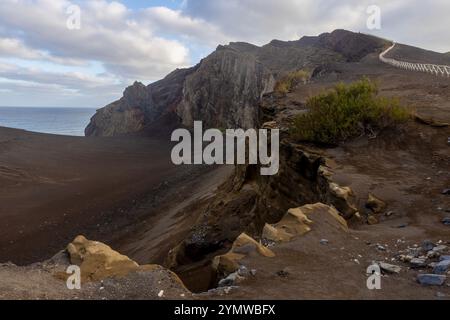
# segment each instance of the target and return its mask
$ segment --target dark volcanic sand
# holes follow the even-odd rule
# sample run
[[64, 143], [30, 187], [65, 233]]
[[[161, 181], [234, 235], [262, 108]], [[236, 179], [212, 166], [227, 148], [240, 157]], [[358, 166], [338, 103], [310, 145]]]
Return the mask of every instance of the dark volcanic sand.
[[[175, 167], [170, 160], [171, 145], [168, 138], [155, 139], [139, 137], [107, 138], [81, 138], [41, 134], [0, 127], [0, 263], [9, 261], [22, 265], [44, 260], [61, 250], [80, 233], [89, 238], [110, 243], [127, 227], [151, 214], [153, 207], [157, 207], [160, 199], [170, 200], [171, 185], [192, 180], [215, 168], [189, 166]], [[164, 197], [158, 196], [161, 192], [165, 193]]]

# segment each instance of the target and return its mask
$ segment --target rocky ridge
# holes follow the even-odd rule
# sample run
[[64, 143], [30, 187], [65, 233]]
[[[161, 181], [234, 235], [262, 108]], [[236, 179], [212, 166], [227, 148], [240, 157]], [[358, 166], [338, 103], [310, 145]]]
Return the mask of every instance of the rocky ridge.
[[272, 92], [278, 78], [290, 72], [303, 69], [313, 72], [316, 68], [333, 62], [358, 61], [371, 52], [380, 51], [386, 46], [386, 41], [374, 37], [342, 30], [338, 30], [316, 37], [305, 37], [297, 41], [281, 41], [275, 40], [265, 46], [259, 47], [246, 43], [237, 42], [224, 46], [219, 46], [216, 51], [204, 59], [199, 64], [192, 68], [176, 70], [163, 79], [147, 86], [137, 82], [125, 90], [123, 98], [97, 111], [85, 131], [86, 136], [113, 136], [145, 132], [166, 127], [183, 125], [190, 127], [194, 120], [203, 120], [205, 127], [226, 128], [249, 128], [258, 126], [260, 111], [256, 106], [264, 94]]

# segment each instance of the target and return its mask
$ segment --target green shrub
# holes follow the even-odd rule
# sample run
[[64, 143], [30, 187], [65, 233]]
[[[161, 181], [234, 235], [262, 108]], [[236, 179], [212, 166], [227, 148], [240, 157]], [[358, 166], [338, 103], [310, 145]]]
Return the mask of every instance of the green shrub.
[[382, 129], [406, 121], [410, 116], [408, 111], [400, 105], [399, 99], [391, 98], [379, 97], [377, 85], [372, 82], [367, 78], [349, 85], [341, 84], [336, 85], [332, 91], [328, 93], [324, 93], [309, 99], [307, 103], [308, 112], [300, 115], [295, 118], [291, 130], [291, 134], [296, 140], [307, 141], [329, 144], [336, 144], [355, 137], [367, 134], [374, 135]]
[[300, 83], [306, 83], [310, 78], [311, 77], [310, 72], [303, 70], [297, 70], [299, 71], [292, 72], [284, 76], [279, 80], [277, 82], [274, 89], [276, 93], [285, 94], [289, 93], [294, 87]]

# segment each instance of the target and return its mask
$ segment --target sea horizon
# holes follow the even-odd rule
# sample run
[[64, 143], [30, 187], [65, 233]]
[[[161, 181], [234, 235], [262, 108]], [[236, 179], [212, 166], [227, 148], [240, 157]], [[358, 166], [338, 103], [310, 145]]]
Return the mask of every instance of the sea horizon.
[[84, 136], [84, 130], [97, 108], [85, 107], [63, 107], [45, 106], [41, 107], [29, 106], [0, 106], [0, 126], [3, 127], [26, 130], [33, 132], [71, 136]]

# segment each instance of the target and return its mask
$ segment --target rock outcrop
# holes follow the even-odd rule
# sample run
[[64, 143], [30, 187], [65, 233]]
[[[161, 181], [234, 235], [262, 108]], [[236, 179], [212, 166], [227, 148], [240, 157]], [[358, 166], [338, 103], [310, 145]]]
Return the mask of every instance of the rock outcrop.
[[286, 215], [277, 223], [273, 225], [267, 224], [263, 228], [262, 238], [274, 242], [288, 242], [297, 237], [302, 236], [316, 228], [319, 228], [326, 224], [337, 230], [348, 232], [348, 226], [346, 221], [335, 208], [321, 203], [303, 205], [302, 207], [289, 209]]
[[212, 266], [215, 271], [220, 275], [227, 275], [232, 273], [238, 270], [240, 266], [240, 261], [247, 256], [254, 254], [257, 254], [261, 256], [271, 258], [275, 257], [275, 255], [271, 250], [244, 233], [235, 240], [230, 251], [223, 255], [216, 256], [213, 261]]
[[[127, 257], [113, 250], [108, 246], [102, 243], [88, 240], [82, 236], [78, 236], [73, 242], [68, 245], [66, 250], [60, 252], [52, 258], [44, 262], [22, 267], [11, 264], [0, 264], [0, 299], [93, 299], [97, 300], [106, 299], [110, 300], [127, 299], [191, 299], [192, 295], [176, 274], [158, 265], [139, 265]], [[67, 273], [68, 267], [74, 265], [80, 266], [81, 276], [80, 289], [69, 290], [66, 283], [72, 272]]]
[[358, 61], [369, 53], [381, 51], [387, 42], [375, 37], [342, 30], [337, 30], [317, 37], [305, 37], [297, 41], [281, 41], [275, 40], [262, 47], [240, 42], [231, 43], [225, 46], [219, 46], [216, 51], [204, 59], [196, 66], [192, 68], [176, 70], [163, 79], [147, 86], [137, 82], [125, 90], [123, 98], [97, 111], [85, 131], [86, 136], [112, 136], [149, 131], [153, 128], [184, 125], [190, 127], [195, 119], [204, 122], [205, 127], [226, 128], [251, 128], [259, 125], [259, 112], [258, 103], [264, 94], [273, 91], [277, 79], [290, 72], [302, 69], [311, 71], [333, 62]]

